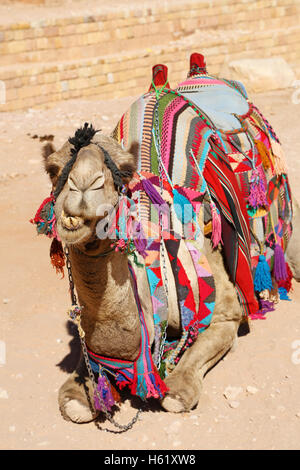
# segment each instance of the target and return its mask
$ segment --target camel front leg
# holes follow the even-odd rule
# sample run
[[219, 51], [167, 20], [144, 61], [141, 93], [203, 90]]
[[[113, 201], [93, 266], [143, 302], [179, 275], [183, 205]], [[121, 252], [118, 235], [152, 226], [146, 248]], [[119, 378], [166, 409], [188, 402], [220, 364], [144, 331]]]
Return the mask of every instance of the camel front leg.
[[198, 402], [201, 394], [203, 377], [205, 373], [219, 361], [231, 348], [235, 341], [239, 324], [239, 320], [228, 321], [213, 323], [203, 332], [199, 335], [196, 341], [190, 348], [186, 350], [173, 372], [166, 378], [165, 382], [169, 390], [161, 403], [165, 410], [171, 412], [182, 412], [191, 410]]

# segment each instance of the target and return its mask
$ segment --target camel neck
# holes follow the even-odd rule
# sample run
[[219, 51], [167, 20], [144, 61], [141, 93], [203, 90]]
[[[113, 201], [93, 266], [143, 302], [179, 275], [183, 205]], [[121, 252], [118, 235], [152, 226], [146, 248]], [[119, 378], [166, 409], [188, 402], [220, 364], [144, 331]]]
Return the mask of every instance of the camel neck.
[[[86, 334], [86, 341], [90, 348], [97, 353], [131, 360], [135, 358], [138, 353], [140, 338], [140, 323], [138, 310], [135, 299], [131, 276], [129, 271], [127, 255], [112, 250], [105, 256], [99, 256], [108, 250], [110, 245], [105, 242], [95, 252], [87, 253], [71, 248], [70, 255], [73, 277], [80, 304], [83, 308], [82, 317], [82, 326]], [[115, 353], [111, 354], [113, 349]]]

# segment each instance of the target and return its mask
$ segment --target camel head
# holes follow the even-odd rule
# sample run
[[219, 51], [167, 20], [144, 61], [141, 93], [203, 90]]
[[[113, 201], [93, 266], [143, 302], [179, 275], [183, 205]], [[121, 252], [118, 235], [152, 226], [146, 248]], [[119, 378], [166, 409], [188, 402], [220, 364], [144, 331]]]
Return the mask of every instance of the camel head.
[[52, 183], [52, 191], [55, 197], [55, 212], [57, 224], [56, 226], [57, 232], [62, 242], [71, 245], [84, 244], [96, 239], [96, 224], [105, 217], [109, 217], [109, 209], [117, 205], [121, 186], [129, 182], [135, 170], [135, 158], [131, 153], [124, 151], [114, 139], [100, 134], [95, 134], [90, 143], [80, 148], [76, 153], [70, 139], [58, 152], [48, 144], [44, 149], [44, 158], [45, 168]]

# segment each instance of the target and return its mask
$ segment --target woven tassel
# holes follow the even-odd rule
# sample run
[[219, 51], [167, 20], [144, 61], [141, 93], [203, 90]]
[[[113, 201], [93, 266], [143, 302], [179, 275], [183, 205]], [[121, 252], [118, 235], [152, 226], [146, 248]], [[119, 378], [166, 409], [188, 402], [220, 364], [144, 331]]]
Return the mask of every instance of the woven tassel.
[[37, 212], [34, 218], [29, 221], [34, 224], [35, 223], [38, 234], [44, 234], [50, 238], [55, 237], [57, 238], [56, 227], [56, 221], [54, 209], [55, 199], [52, 193], [50, 197], [46, 198], [42, 203]]
[[289, 301], [293, 300], [288, 296], [288, 293], [286, 289], [282, 287], [279, 287], [278, 290], [280, 298], [280, 300], [285, 300]]
[[121, 399], [120, 395], [114, 386], [110, 383], [110, 387], [111, 391], [114, 401], [119, 403], [120, 401], [121, 403]]
[[265, 290], [271, 290], [273, 286], [272, 283], [271, 275], [269, 266], [264, 255], [260, 255], [258, 263], [255, 271], [254, 284], [254, 290], [257, 292], [261, 292]]
[[288, 276], [285, 259], [284, 253], [281, 246], [277, 243], [275, 244], [274, 253], [274, 261], [273, 274], [277, 282], [278, 281], [282, 280], [284, 281], [286, 280]]
[[248, 202], [250, 206], [256, 209], [261, 206], [268, 206], [268, 204], [266, 196], [266, 189], [265, 187], [263, 175], [259, 173], [259, 172], [256, 168], [253, 172], [250, 184], [250, 193], [248, 198]]
[[271, 164], [270, 159], [270, 155], [268, 150], [264, 143], [256, 140], [255, 143], [256, 146], [259, 153], [261, 157], [262, 162], [264, 169], [266, 169], [270, 168]]
[[136, 226], [134, 230], [134, 244], [139, 254], [145, 258], [147, 255], [146, 249], [147, 245], [146, 235], [144, 233], [141, 223], [139, 222]]
[[153, 397], [154, 398], [163, 398], [166, 393], [168, 389], [164, 382], [161, 378], [152, 360], [151, 361], [151, 371], [147, 371], [143, 374], [137, 374], [137, 366], [135, 362], [134, 380], [131, 386], [131, 393], [138, 396], [143, 400]]
[[269, 312], [271, 312], [275, 310], [274, 304], [273, 302], [269, 300], [259, 299], [260, 311], [259, 309], [258, 313], [262, 313], [265, 314]]
[[292, 288], [292, 283], [293, 275], [289, 266], [288, 263], [286, 263], [287, 277], [285, 280], [277, 280], [278, 288], [283, 288], [288, 292], [290, 292]]
[[276, 174], [279, 175], [287, 173], [287, 167], [285, 159], [283, 150], [282, 149], [281, 144], [273, 140], [271, 142], [273, 157], [274, 155], [274, 169]]
[[221, 238], [222, 233], [221, 218], [219, 211], [216, 206], [213, 200], [210, 204], [212, 219], [212, 232], [211, 241], [214, 249], [215, 248], [216, 248], [220, 242], [223, 244], [222, 237]]
[[52, 266], [56, 269], [56, 273], [58, 274], [58, 273], [62, 274], [62, 277], [64, 277], [64, 269], [63, 269], [65, 265], [65, 257], [62, 245], [62, 243], [55, 238], [53, 238], [50, 249], [50, 257]]
[[260, 320], [264, 320], [266, 319], [265, 315], [267, 314], [265, 313], [271, 312], [275, 310], [274, 305], [275, 304], [271, 301], [262, 299], [259, 299], [259, 310], [255, 313], [250, 315], [251, 320], [255, 320], [259, 319]]
[[163, 198], [161, 196], [155, 188], [154, 186], [149, 179], [143, 178], [142, 177], [141, 182], [144, 190], [153, 204], [159, 206], [161, 211], [164, 212], [166, 211], [167, 205]]
[[[115, 401], [112, 393], [110, 385], [107, 379], [104, 375], [99, 374], [98, 383], [95, 391], [94, 400], [95, 407], [97, 410], [104, 411], [107, 409], [109, 412], [114, 405], [115, 405]], [[98, 393], [103, 400], [104, 406], [102, 404], [100, 400], [99, 401]]]

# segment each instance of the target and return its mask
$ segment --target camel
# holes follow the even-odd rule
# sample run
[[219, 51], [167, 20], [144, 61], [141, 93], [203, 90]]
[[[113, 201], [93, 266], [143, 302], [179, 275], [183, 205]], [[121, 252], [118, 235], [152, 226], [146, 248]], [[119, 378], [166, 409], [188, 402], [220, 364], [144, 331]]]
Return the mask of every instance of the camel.
[[[104, 164], [104, 157], [99, 147], [93, 143], [79, 150], [76, 162], [69, 175], [68, 181], [56, 201], [55, 210], [57, 221], [57, 229], [62, 242], [69, 246], [74, 280], [80, 303], [84, 306], [82, 325], [87, 343], [91, 349], [99, 354], [133, 361], [138, 355], [140, 340], [140, 324], [129, 271], [127, 257], [121, 253], [113, 251], [102, 257], [97, 256], [110, 250], [110, 240], [98, 240], [96, 236], [96, 226], [100, 218], [97, 214], [98, 205], [117, 201], [118, 197], [110, 172]], [[205, 239], [205, 252], [212, 268], [217, 286], [215, 311], [210, 327], [199, 336], [193, 346], [187, 350], [176, 368], [165, 381], [169, 390], [161, 403], [165, 411], [178, 412], [191, 410], [199, 400], [204, 374], [213, 366], [231, 349], [235, 342], [242, 315], [234, 287], [228, 278], [220, 248], [213, 250], [209, 239]], [[90, 409], [89, 400], [93, 400], [93, 388], [81, 357], [78, 366], [59, 391], [59, 407], [64, 417], [78, 423], [91, 421], [98, 414]], [[100, 134], [95, 140], [109, 153], [119, 168], [123, 166], [135, 168], [134, 157], [119, 146], [114, 139]], [[154, 338], [154, 332], [151, 299], [147, 280], [144, 269], [138, 269], [138, 285], [151, 343]], [[60, 150], [47, 156], [45, 160], [46, 171], [50, 176], [54, 188], [60, 173], [68, 160], [71, 146], [67, 142]], [[170, 315], [168, 322], [172, 336], [180, 334], [180, 318], [176, 298], [171, 293], [175, 291], [170, 287], [169, 296]], [[197, 288], [195, 279], [193, 289]], [[85, 393], [88, 388], [90, 397]]]
[[[99, 236], [99, 228], [110, 224], [114, 208], [118, 207], [123, 188], [130, 188], [139, 173], [139, 160], [142, 150], [134, 139], [125, 144], [116, 135], [106, 136], [101, 133], [93, 133], [90, 139], [76, 148], [76, 141], [70, 139], [57, 152], [50, 144], [44, 152], [45, 169], [52, 183], [52, 192], [55, 196], [56, 235], [68, 249], [68, 255], [79, 303], [83, 308], [79, 326], [84, 336], [84, 340], [89, 349], [99, 356], [134, 362], [139, 355], [143, 328], [139, 311], [143, 311], [150, 347], [155, 344], [156, 328], [153, 316], [153, 302], [146, 271], [143, 266], [143, 254], [135, 252], [136, 269], [134, 282], [128, 263], [128, 255], [121, 250], [112, 248], [112, 239]], [[179, 413], [193, 409], [198, 403], [205, 374], [235, 345], [240, 324], [247, 323], [237, 295], [236, 288], [229, 271], [221, 238], [212, 243], [211, 230], [205, 231], [201, 240], [203, 252], [213, 274], [215, 288], [214, 309], [209, 325], [198, 334], [190, 347], [186, 348], [175, 366], [170, 368], [164, 379], [165, 391], [159, 398], [163, 409], [169, 412]], [[83, 353], [75, 370], [59, 390], [59, 407], [64, 418], [77, 423], [90, 422], [98, 416], [99, 410], [94, 405], [94, 385], [87, 370]], [[172, 338], [180, 338], [182, 333], [182, 319], [172, 264], [168, 257], [164, 257], [165, 271], [163, 282], [167, 295], [168, 314], [166, 336]], [[286, 257], [295, 280], [300, 281], [299, 234], [300, 209], [293, 200], [293, 234], [288, 242]], [[190, 280], [190, 288], [196, 300], [199, 296], [198, 279], [191, 261], [191, 255], [185, 244], [181, 243], [179, 249], [180, 260]], [[138, 292], [139, 304], [136, 297], [136, 288]], [[200, 301], [195, 300], [197, 309]]]
[[[120, 252], [110, 251], [110, 240], [99, 240], [96, 235], [96, 225], [102, 217], [96, 214], [99, 205], [116, 202], [119, 196], [113, 182], [112, 175], [104, 163], [104, 156], [98, 145], [92, 143], [79, 151], [76, 161], [69, 175], [68, 180], [56, 201], [55, 208], [58, 233], [63, 243], [69, 246], [74, 280], [80, 303], [84, 308], [82, 323], [86, 341], [92, 350], [102, 355], [107, 355], [126, 360], [134, 360], [138, 354], [140, 341], [140, 323], [126, 256]], [[242, 313], [233, 284], [230, 280], [223, 259], [221, 245], [213, 249], [208, 237], [204, 241], [206, 255], [214, 275], [216, 286], [216, 302], [213, 318], [209, 327], [199, 335], [193, 346], [186, 351], [173, 372], [164, 380], [169, 390], [161, 402], [162, 407], [167, 411], [176, 413], [190, 410], [198, 403], [201, 392], [204, 375], [235, 345], [238, 329], [242, 321]], [[98, 412], [90, 408], [94, 392], [82, 355], [76, 369], [59, 390], [59, 407], [64, 418], [77, 423], [89, 422], [97, 416]], [[93, 140], [109, 153], [119, 168], [131, 168], [132, 174], [135, 169], [135, 159], [132, 154], [122, 149], [113, 138], [100, 134]], [[61, 149], [45, 156], [45, 167], [55, 189], [59, 175], [69, 159], [71, 145], [67, 142]], [[151, 344], [154, 338], [154, 330], [152, 310], [149, 288], [144, 269], [137, 269], [140, 297], [145, 316]], [[174, 290], [171, 285], [168, 296], [170, 313], [168, 327], [172, 335], [180, 335], [180, 316]], [[294, 235], [289, 242], [288, 257], [296, 279], [300, 280], [299, 272], [298, 235]], [[297, 204], [295, 208], [295, 221], [299, 226], [300, 212]], [[192, 284], [192, 289], [197, 290], [196, 279]], [[185, 254], [186, 265], [190, 264], [187, 254]], [[171, 270], [168, 264], [168, 275], [171, 280]], [[105, 256], [99, 256], [107, 252]]]

